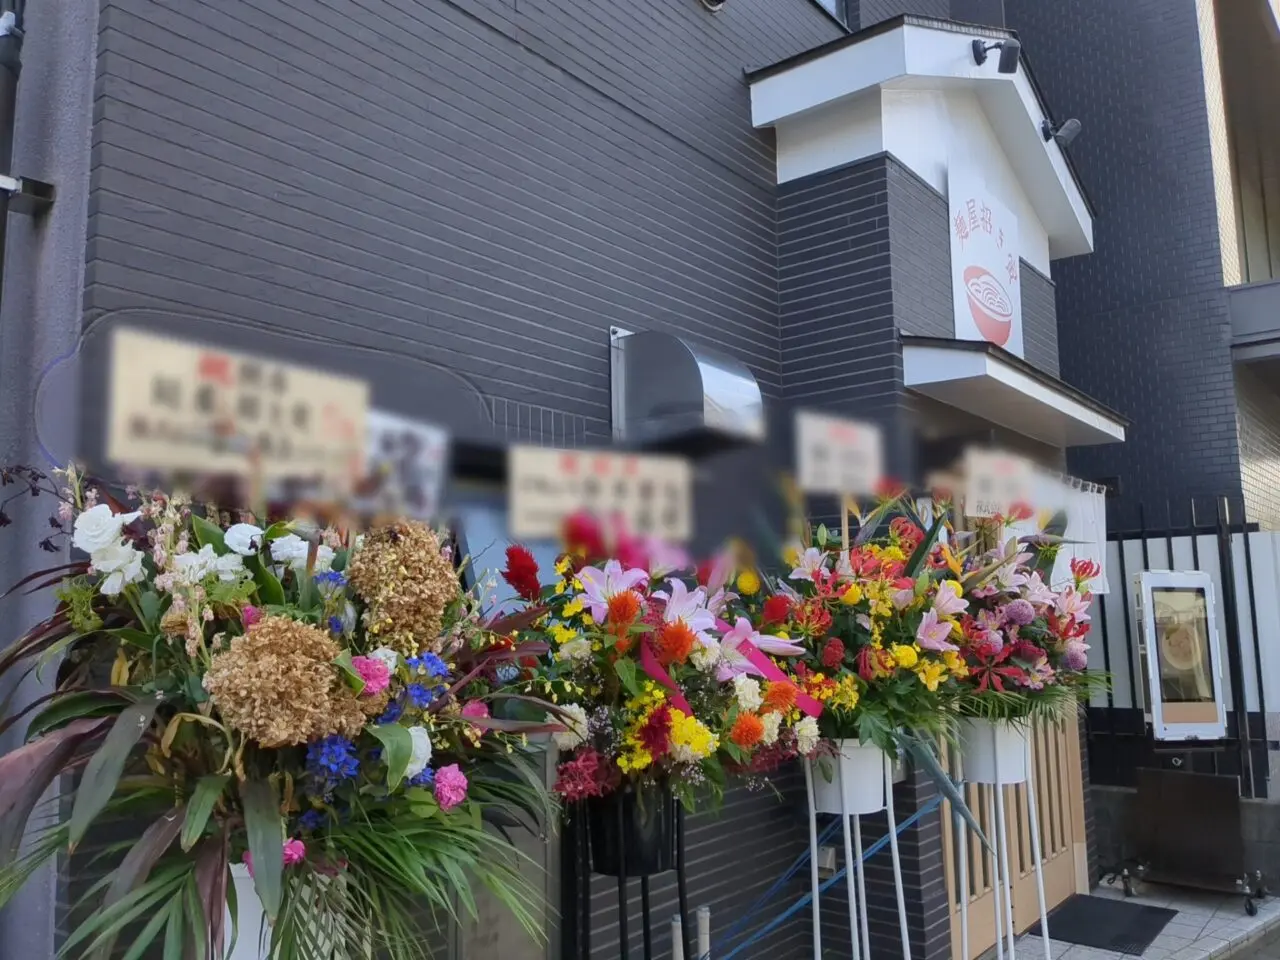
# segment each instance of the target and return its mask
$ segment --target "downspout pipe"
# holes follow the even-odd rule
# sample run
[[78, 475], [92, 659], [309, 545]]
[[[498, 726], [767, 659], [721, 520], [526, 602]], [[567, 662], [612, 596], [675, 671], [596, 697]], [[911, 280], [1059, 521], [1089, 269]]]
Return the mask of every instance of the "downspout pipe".
[[[20, 74], [23, 36], [22, 28], [25, 0], [0, 0], [0, 175], [12, 177], [13, 150], [18, 84]], [[11, 193], [0, 189], [0, 303], [3, 299], [4, 284], [5, 246]]]

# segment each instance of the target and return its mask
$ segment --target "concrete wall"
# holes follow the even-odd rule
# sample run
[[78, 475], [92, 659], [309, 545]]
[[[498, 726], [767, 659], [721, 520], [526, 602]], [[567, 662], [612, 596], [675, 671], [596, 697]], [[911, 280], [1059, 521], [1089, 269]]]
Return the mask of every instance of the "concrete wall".
[[1073, 452], [1071, 471], [1086, 478], [1120, 477], [1124, 501], [1182, 499], [1194, 493], [1240, 495], [1240, 475], [1228, 315], [1225, 301], [1214, 171], [1196, 4], [1143, 0], [1118, 6], [1103, 0], [1081, 0], [1068, 6], [1028, 0], [1005, 0], [1007, 19], [1033, 54], [1037, 74], [1056, 118], [1079, 117], [1085, 128], [1070, 150], [1097, 208], [1094, 255], [1055, 262], [1052, 274], [1056, 282], [1062, 376], [1131, 420], [1126, 443]]
[[[19, 85], [13, 162], [16, 173], [54, 183], [58, 198], [51, 209], [36, 218], [10, 214], [4, 264], [4, 290], [0, 327], [0, 464], [25, 463], [48, 469], [39, 445], [66, 457], [76, 430], [73, 364], [54, 365], [58, 358], [74, 354], [81, 307], [89, 185], [90, 120], [93, 98], [93, 69], [98, 13], [97, 0], [64, 0], [55, 4], [29, 4], [27, 9], [22, 73]], [[52, 869], [39, 871], [0, 913], [0, 956], [44, 960], [54, 954], [61, 886]], [[0, 584], [7, 587], [33, 571], [62, 563], [66, 558], [37, 550], [36, 543], [50, 534], [45, 504], [29, 510], [24, 502], [12, 504], [13, 525], [0, 532]], [[29, 598], [11, 597], [0, 604], [5, 643], [20, 630], [50, 614], [51, 598], [43, 595]], [[32, 679], [11, 705], [16, 710], [45, 688]], [[21, 740], [21, 728], [0, 736], [0, 753]], [[37, 400], [37, 387], [43, 382], [50, 389]], [[0, 702], [12, 692], [0, 683]]]

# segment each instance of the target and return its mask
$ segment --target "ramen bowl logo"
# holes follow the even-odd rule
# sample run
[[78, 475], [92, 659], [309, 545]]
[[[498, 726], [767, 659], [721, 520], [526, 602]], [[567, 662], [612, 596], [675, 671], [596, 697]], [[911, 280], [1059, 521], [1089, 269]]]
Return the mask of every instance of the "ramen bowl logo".
[[981, 266], [968, 266], [964, 271], [963, 278], [971, 313], [979, 331], [985, 339], [999, 346], [1006, 345], [1012, 332], [1013, 306], [1005, 289], [995, 276]]

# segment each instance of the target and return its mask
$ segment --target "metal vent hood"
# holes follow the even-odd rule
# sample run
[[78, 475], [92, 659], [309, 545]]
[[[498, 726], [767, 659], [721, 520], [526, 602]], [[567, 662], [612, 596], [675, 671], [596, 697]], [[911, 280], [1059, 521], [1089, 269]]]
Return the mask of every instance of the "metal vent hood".
[[761, 442], [765, 437], [764, 411], [758, 383], [744, 364], [717, 352], [688, 342], [675, 335], [657, 332], [633, 332], [612, 328], [611, 333], [612, 410], [614, 440], [629, 447], [682, 451], [697, 455], [747, 443]]

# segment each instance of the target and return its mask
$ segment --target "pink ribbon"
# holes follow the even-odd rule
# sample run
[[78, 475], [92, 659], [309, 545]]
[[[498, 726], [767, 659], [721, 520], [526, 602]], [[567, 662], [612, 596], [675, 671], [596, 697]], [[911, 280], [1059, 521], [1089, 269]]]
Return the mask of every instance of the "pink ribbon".
[[[770, 681], [788, 683], [796, 686], [776, 665], [773, 661], [748, 640], [744, 640], [738, 648], [755, 667]], [[797, 688], [796, 705], [808, 716], [816, 718], [822, 713], [822, 704]]]
[[649, 677], [669, 691], [671, 704], [688, 716], [693, 716], [692, 710], [667, 670], [663, 668], [653, 651], [647, 637], [641, 640], [640, 651], [640, 661], [642, 669]]

